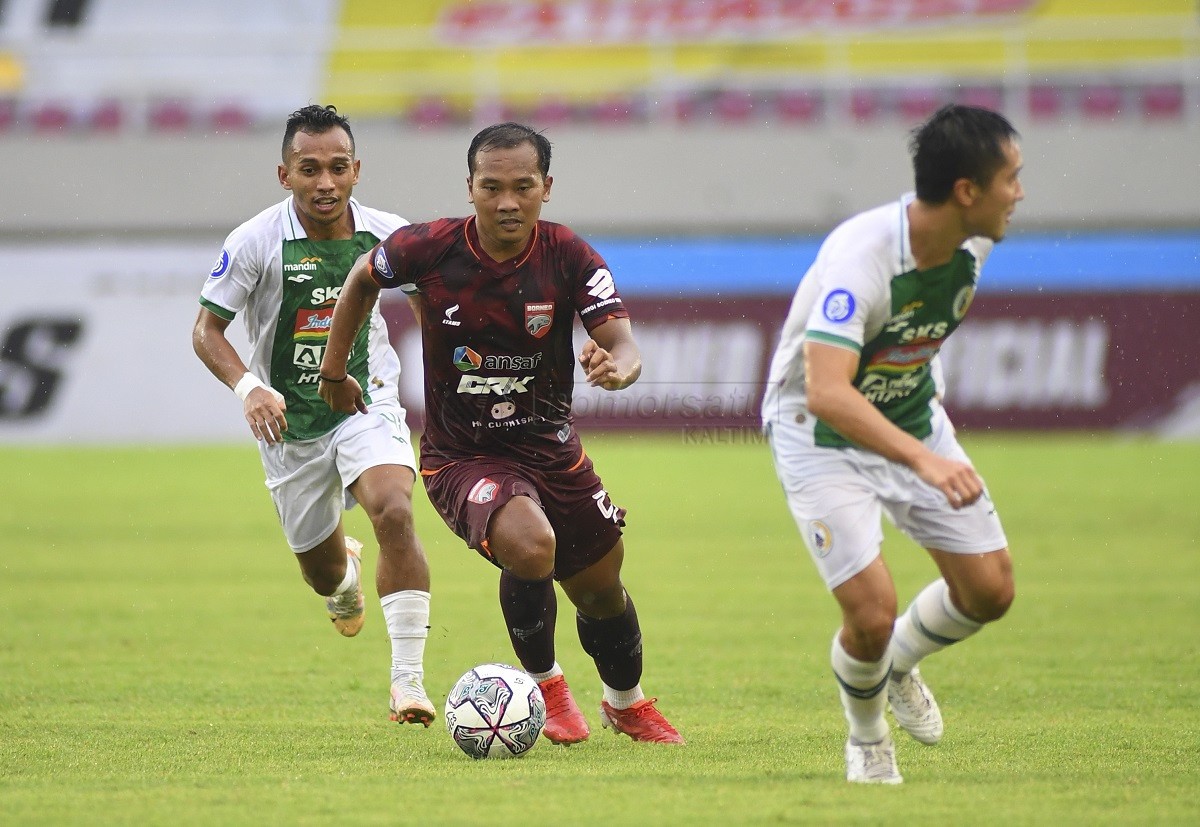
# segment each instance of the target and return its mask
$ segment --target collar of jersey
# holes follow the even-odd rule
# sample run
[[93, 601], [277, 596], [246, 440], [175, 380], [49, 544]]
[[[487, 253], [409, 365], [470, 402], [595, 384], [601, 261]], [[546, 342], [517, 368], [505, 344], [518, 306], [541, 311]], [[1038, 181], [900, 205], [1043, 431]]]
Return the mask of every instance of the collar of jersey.
[[472, 253], [484, 267], [502, 273], [516, 272], [530, 257], [538, 240], [540, 222], [535, 222], [535, 226], [525, 250], [520, 254], [503, 262], [497, 262], [483, 250], [482, 245], [479, 241], [475, 216], [470, 216], [464, 225], [464, 236], [467, 244]]

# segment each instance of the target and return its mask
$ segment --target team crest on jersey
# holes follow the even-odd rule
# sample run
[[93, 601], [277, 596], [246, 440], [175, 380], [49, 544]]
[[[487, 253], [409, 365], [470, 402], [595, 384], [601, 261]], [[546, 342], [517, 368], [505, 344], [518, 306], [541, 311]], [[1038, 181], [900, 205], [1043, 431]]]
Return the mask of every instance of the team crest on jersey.
[[478, 504], [485, 504], [492, 501], [495, 497], [498, 490], [498, 484], [486, 477], [479, 480], [471, 489], [468, 496], [468, 501]]
[[553, 303], [525, 303], [525, 326], [530, 335], [536, 338], [543, 338], [549, 331], [553, 323], [552, 312], [554, 307]]
[[966, 285], [957, 293], [953, 301], [952, 308], [953, 315], [956, 321], [960, 321], [965, 315], [972, 303], [975, 293], [975, 289], [974, 285]]
[[482, 358], [477, 352], [466, 346], [459, 346], [454, 349], [453, 360], [455, 365], [461, 372], [468, 372], [479, 369], [482, 363]]
[[376, 251], [373, 261], [374, 270], [383, 278], [388, 279], [392, 277], [386, 253], [383, 247], [379, 247]]
[[814, 520], [809, 523], [809, 538], [810, 546], [817, 557], [824, 558], [832, 551], [833, 537], [830, 528], [823, 522]]
[[209, 279], [219, 279], [228, 271], [230, 263], [230, 256], [227, 250], [223, 249], [210, 272]]
[[837, 323], [845, 322], [853, 316], [856, 305], [854, 297], [850, 292], [844, 289], [835, 289], [827, 295], [823, 304], [823, 314], [827, 320]]

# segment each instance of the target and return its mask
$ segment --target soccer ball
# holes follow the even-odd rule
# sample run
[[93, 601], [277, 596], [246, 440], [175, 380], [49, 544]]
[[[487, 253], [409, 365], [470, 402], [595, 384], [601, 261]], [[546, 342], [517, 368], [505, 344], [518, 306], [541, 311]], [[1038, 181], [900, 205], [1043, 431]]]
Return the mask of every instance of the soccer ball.
[[504, 664], [492, 663], [478, 666], [466, 672], [457, 682], [448, 696], [445, 708], [445, 719], [448, 732], [462, 751], [472, 758], [509, 758], [522, 755], [534, 746], [544, 726], [546, 714], [544, 699], [536, 682], [523, 671]]

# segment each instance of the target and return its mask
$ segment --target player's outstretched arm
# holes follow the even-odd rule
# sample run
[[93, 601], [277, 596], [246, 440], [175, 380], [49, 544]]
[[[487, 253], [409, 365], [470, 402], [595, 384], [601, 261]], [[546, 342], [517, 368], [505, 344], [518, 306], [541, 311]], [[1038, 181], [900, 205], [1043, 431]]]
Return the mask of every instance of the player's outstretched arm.
[[255, 438], [274, 444], [282, 441], [282, 434], [287, 430], [286, 407], [283, 396], [252, 375], [235, 349], [225, 335], [230, 322], [201, 307], [193, 330], [192, 338], [194, 351], [210, 371], [242, 399], [244, 415]]
[[354, 339], [368, 317], [378, 298], [380, 289], [369, 273], [367, 256], [362, 256], [351, 269], [336, 302], [327, 344], [320, 368], [318, 394], [333, 410], [344, 413], [367, 412], [361, 387], [355, 378], [349, 375], [347, 366]]
[[640, 351], [633, 336], [629, 320], [625, 318], [608, 319], [591, 331], [591, 337], [583, 345], [578, 360], [584, 371], [589, 385], [598, 386], [606, 390], [620, 390], [634, 383], [641, 374], [642, 366]]
[[859, 358], [857, 353], [835, 346], [805, 341], [804, 347], [806, 395], [809, 410], [844, 437], [861, 447], [908, 466], [922, 479], [942, 492], [951, 506], [957, 508], [974, 503], [983, 493], [983, 483], [971, 465], [943, 457], [929, 450], [922, 442], [893, 424], [853, 386], [852, 381], [858, 370]]

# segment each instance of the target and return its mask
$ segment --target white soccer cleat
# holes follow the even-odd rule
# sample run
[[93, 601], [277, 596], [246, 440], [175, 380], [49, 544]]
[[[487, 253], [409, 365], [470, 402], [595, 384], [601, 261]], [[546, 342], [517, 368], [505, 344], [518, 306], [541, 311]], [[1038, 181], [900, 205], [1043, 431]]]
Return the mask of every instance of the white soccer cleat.
[[903, 782], [896, 763], [893, 738], [888, 733], [880, 742], [860, 744], [851, 739], [847, 740], [845, 749], [847, 781], [855, 783], [896, 785]]
[[391, 684], [390, 699], [390, 720], [403, 724], [408, 723], [418, 723], [428, 728], [436, 716], [436, 711], [427, 696], [420, 679], [414, 675], [399, 678]]
[[354, 637], [361, 629], [365, 619], [363, 594], [361, 576], [361, 552], [363, 544], [351, 537], [346, 537], [347, 565], [354, 567], [359, 575], [358, 586], [354, 591], [326, 598], [326, 607], [330, 618], [339, 633], [347, 637]]
[[906, 731], [916, 740], [927, 745], [938, 744], [943, 734], [943, 723], [939, 707], [933, 695], [922, 679], [918, 669], [914, 668], [908, 674], [898, 678], [894, 676], [888, 681], [888, 700], [897, 724]]

